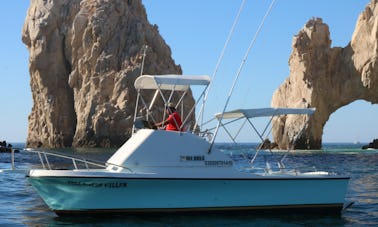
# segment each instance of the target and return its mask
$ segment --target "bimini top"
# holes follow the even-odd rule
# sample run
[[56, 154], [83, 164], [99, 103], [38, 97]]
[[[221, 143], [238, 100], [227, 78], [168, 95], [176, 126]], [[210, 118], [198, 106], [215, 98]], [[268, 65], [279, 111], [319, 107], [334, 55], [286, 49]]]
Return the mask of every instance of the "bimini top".
[[202, 85], [207, 86], [210, 82], [210, 77], [206, 75], [197, 76], [175, 75], [142, 75], [136, 79], [134, 85], [136, 89], [153, 89], [170, 90], [174, 90], [178, 91], [179, 90], [183, 91], [188, 89], [192, 85]]
[[[266, 117], [273, 116], [291, 114], [303, 114], [310, 115], [314, 113], [315, 112], [315, 108], [261, 108], [257, 109], [239, 109], [231, 111], [225, 112], [223, 115], [223, 119], [228, 119], [247, 118]], [[221, 113], [217, 113], [214, 117], [219, 119], [222, 115]]]

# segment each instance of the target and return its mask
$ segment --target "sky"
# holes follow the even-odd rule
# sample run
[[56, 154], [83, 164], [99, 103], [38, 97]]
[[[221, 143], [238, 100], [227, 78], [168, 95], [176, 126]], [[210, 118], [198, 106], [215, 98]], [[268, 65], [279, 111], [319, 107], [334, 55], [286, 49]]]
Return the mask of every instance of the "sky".
[[[332, 42], [332, 47], [345, 47], [350, 41], [359, 14], [363, 11], [369, 0], [319, 0], [315, 1], [303, 0], [276, 0], [276, 1], [259, 34], [243, 68], [227, 109], [269, 107], [273, 93], [289, 75], [288, 59], [292, 50], [291, 46], [293, 38], [312, 17], [319, 17], [329, 25]], [[149, 22], [158, 26], [161, 35], [170, 47], [176, 64], [180, 64], [185, 75], [213, 75], [217, 62], [242, 0], [193, 0], [189, 1], [175, 0], [141, 0], [146, 8]], [[32, 98], [28, 65], [28, 50], [21, 40], [22, 28], [30, 1], [21, 1], [3, 1], [0, 16], [2, 34], [0, 38], [0, 73], [2, 80], [1, 98], [2, 104], [0, 120], [0, 140], [11, 142], [26, 142], [28, 118], [32, 108]], [[233, 80], [242, 62], [243, 57], [271, 1], [255, 0], [247, 0], [234, 33], [225, 52], [224, 57], [216, 74], [209, 96], [206, 112], [209, 116], [222, 110]], [[331, 115], [324, 129], [323, 142], [369, 142], [378, 137], [378, 106], [362, 100], [341, 108]]]

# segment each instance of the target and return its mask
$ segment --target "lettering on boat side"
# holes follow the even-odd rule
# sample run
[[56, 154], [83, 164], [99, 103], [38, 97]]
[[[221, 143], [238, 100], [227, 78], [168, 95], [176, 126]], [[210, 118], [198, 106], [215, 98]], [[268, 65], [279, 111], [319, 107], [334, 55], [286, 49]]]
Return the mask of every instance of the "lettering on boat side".
[[205, 159], [205, 157], [203, 156], [180, 156], [180, 161], [204, 161]]
[[71, 185], [87, 187], [95, 187], [112, 188], [123, 188], [128, 187], [127, 183], [125, 182], [111, 182], [105, 183], [93, 182], [89, 182], [71, 181], [66, 182]]
[[205, 166], [209, 166], [226, 167], [233, 166], [233, 162], [229, 160], [205, 160], [205, 156], [195, 156], [187, 155], [183, 155], [179, 157], [181, 162], [194, 161], [199, 161], [203, 162]]
[[220, 160], [213, 160], [211, 161], [205, 161], [205, 165], [208, 166], [215, 166], [224, 167], [228, 167], [233, 165], [233, 162], [232, 161]]

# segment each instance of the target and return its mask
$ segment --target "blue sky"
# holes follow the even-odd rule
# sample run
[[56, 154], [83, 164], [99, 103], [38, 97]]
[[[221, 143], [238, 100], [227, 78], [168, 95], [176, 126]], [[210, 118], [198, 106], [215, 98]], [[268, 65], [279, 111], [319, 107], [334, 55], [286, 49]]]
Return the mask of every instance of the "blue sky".
[[[270, 106], [271, 99], [273, 93], [289, 74], [288, 60], [290, 55], [293, 36], [297, 34], [307, 21], [313, 17], [319, 17], [329, 25], [333, 47], [345, 47], [350, 40], [359, 14], [363, 11], [369, 0], [319, 0], [315, 1], [297, 0], [277, 0], [248, 58], [228, 109], [239, 108], [254, 108]], [[172, 56], [176, 63], [181, 65], [184, 74], [205, 74], [212, 75], [217, 61], [240, 4], [242, 0], [193, 0], [189, 1], [167, 0], [143, 0], [150, 23], [158, 25], [160, 33], [172, 50]], [[25, 142], [27, 135], [27, 119], [32, 107], [32, 97], [29, 84], [30, 80], [28, 69], [28, 52], [21, 40], [21, 33], [29, 2], [30, 1], [4, 1], [0, 18], [2, 33], [0, 40], [1, 49], [0, 56], [0, 72], [3, 86], [0, 90], [2, 99], [2, 108], [0, 120], [0, 140], [5, 140], [13, 142]], [[209, 105], [207, 109], [209, 115], [222, 110], [224, 104], [224, 100], [250, 41], [271, 1], [248, 0], [241, 15], [240, 20], [215, 79], [209, 98]], [[378, 105], [373, 105], [364, 101], [357, 101], [333, 113], [324, 128], [323, 142], [352, 142], [356, 141], [367, 142], [378, 137]]]

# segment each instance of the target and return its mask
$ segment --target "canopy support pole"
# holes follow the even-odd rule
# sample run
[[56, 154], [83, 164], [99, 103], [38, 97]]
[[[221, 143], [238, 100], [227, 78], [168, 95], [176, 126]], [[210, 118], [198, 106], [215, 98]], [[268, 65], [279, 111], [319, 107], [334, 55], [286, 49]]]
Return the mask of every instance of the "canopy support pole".
[[139, 103], [140, 93], [140, 89], [138, 89], [137, 92], [136, 104], [134, 113], [134, 117], [132, 130], [132, 134], [136, 133], [135, 132], [135, 123], [138, 110]]

